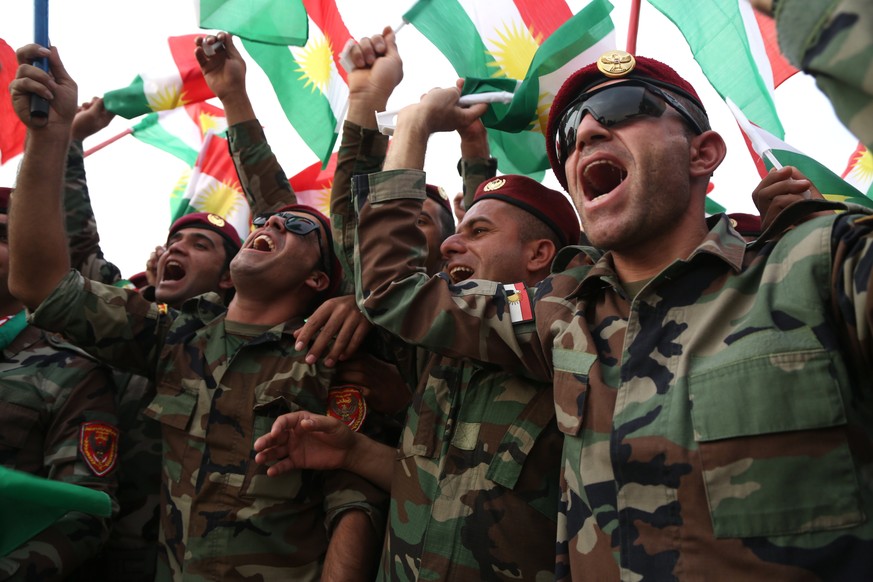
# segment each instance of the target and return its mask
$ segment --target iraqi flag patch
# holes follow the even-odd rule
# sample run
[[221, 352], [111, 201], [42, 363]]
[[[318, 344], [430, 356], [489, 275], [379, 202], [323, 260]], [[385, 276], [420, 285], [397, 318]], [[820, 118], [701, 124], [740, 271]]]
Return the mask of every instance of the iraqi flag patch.
[[513, 284], [504, 284], [503, 286], [505, 291], [510, 313], [510, 318], [512, 323], [519, 323], [528, 322], [533, 320], [533, 313], [531, 304], [527, 290], [523, 283], [517, 283]]
[[365, 419], [367, 411], [367, 406], [362, 392], [357, 386], [351, 385], [342, 385], [330, 388], [328, 394], [327, 415], [339, 419], [352, 430], [358, 432]]
[[118, 456], [118, 442], [119, 432], [117, 428], [107, 423], [96, 422], [87, 422], [80, 425], [79, 451], [82, 458], [94, 474], [101, 477], [106, 475], [116, 467]]

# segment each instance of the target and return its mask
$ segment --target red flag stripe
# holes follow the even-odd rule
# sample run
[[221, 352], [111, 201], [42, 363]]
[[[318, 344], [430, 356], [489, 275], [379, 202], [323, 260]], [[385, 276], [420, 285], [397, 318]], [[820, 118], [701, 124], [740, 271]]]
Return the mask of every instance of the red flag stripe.
[[183, 86], [181, 98], [183, 104], [202, 101], [214, 97], [214, 93], [209, 88], [202, 73], [194, 54], [196, 37], [203, 35], [194, 34], [188, 35], [169, 37], [168, 42], [173, 59], [179, 71]]
[[15, 76], [18, 65], [15, 52], [4, 40], [0, 38], [0, 164], [4, 163], [23, 152], [26, 131], [26, 127], [18, 118], [13, 109], [11, 96], [8, 88]]
[[335, 65], [344, 82], [348, 83], [346, 70], [339, 64], [339, 54], [343, 49], [346, 43], [352, 36], [343, 21], [333, 0], [303, 0], [308, 16], [322, 31], [329, 40], [333, 54]]
[[775, 23], [773, 19], [756, 10], [754, 12], [761, 35], [773, 75], [773, 80], [774, 88], [779, 86], [785, 80], [798, 72], [787, 60], [781, 52], [778, 45]]
[[534, 37], [542, 34], [542, 40], [546, 39], [566, 21], [572, 16], [572, 12], [564, 0], [514, 0], [515, 5], [526, 25], [534, 32]]

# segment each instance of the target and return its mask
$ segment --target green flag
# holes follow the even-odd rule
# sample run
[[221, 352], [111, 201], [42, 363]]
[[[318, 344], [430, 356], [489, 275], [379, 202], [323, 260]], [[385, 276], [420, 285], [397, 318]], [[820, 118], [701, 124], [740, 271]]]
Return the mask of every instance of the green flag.
[[302, 0], [199, 0], [200, 27], [204, 29], [213, 29], [226, 31], [250, 41], [286, 46], [304, 46], [308, 37], [308, 20]]

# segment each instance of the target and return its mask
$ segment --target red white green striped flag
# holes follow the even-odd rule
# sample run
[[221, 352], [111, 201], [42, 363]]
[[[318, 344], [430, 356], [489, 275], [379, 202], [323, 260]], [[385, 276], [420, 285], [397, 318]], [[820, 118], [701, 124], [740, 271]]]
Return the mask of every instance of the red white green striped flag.
[[756, 13], [747, 0], [709, 0], [691, 4], [683, 0], [648, 0], [652, 5], [668, 17], [681, 31], [706, 77], [722, 98], [732, 100], [752, 122], [780, 138], [784, 138], [784, 131], [773, 100], [773, 92], [776, 86], [796, 71], [787, 62], [778, 50], [772, 21]]
[[751, 123], [732, 101], [727, 102], [748, 144], [757, 168], [762, 178], [774, 167], [793, 166], [797, 168], [812, 182], [825, 198], [835, 201], [854, 203], [873, 208], [873, 200], [819, 162], [813, 158], [801, 152], [766, 130]]
[[483, 120], [489, 130], [491, 148], [503, 172], [540, 176], [548, 166], [544, 143], [545, 127], [550, 104], [561, 84], [572, 72], [596, 60], [602, 53], [615, 48], [614, 27], [609, 16], [612, 6], [607, 0], [588, 0], [574, 16], [564, 0], [494, 0], [486, 4], [473, 0], [420, 0], [403, 16], [446, 56], [458, 75], [465, 78], [465, 93], [499, 90], [515, 90], [515, 97], [510, 105], [493, 104]]
[[4, 164], [10, 159], [22, 153], [23, 151], [26, 132], [26, 128], [14, 112], [10, 93], [8, 88], [16, 73], [18, 65], [15, 51], [4, 40], [0, 38], [0, 164]]
[[337, 153], [333, 153], [330, 158], [327, 166], [323, 168], [321, 162], [316, 162], [290, 178], [289, 182], [297, 197], [299, 203], [314, 207], [326, 215], [330, 216], [330, 197], [337, 160]]
[[205, 102], [199, 102], [171, 110], [152, 113], [131, 128], [132, 135], [143, 142], [163, 150], [179, 158], [191, 166], [195, 163], [208, 132], [222, 133], [228, 128], [224, 111], [220, 108]]
[[194, 34], [168, 38], [167, 46], [151, 52], [152, 57], [148, 71], [140, 72], [130, 85], [121, 89], [110, 91], [104, 94], [104, 105], [107, 110], [129, 119], [155, 111], [169, 110], [186, 104], [204, 101], [215, 96], [207, 85], [194, 55], [195, 45], [194, 40], [200, 35]]
[[289, 45], [302, 46], [306, 42], [308, 34], [308, 22], [305, 9], [301, 0], [199, 0], [198, 6], [199, 14], [198, 18], [201, 28], [227, 31], [241, 38], [253, 41], [285, 46]]
[[303, 0], [309, 19], [309, 38], [304, 47], [283, 47], [250, 42], [243, 39], [243, 45], [248, 53], [268, 76], [286, 116], [302, 139], [321, 161], [323, 165], [327, 164], [338, 136], [339, 124], [344, 117], [348, 104], [348, 89], [345, 70], [339, 66], [339, 54], [351, 36], [342, 19], [333, 0]]
[[171, 196], [171, 223], [180, 217], [193, 212], [209, 212], [219, 215], [235, 227], [241, 238], [245, 238], [250, 230], [250, 209], [241, 186], [231, 157], [226, 139], [209, 131], [191, 174], [182, 178]]

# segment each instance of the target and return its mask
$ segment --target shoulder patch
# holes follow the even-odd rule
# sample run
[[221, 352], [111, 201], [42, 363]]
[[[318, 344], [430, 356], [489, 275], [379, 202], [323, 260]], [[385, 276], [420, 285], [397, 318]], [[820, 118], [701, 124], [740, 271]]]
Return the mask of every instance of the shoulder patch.
[[512, 323], [519, 323], [528, 322], [533, 320], [533, 312], [529, 296], [526, 288], [523, 283], [517, 283], [513, 284], [503, 284], [509, 306], [510, 318]]
[[327, 415], [340, 420], [352, 430], [358, 432], [365, 419], [367, 411], [366, 401], [361, 390], [357, 386], [351, 385], [342, 385], [330, 388], [328, 394]]
[[96, 476], [105, 476], [115, 468], [118, 457], [118, 442], [119, 432], [116, 427], [104, 422], [87, 422], [80, 425], [79, 451], [83, 460]]

